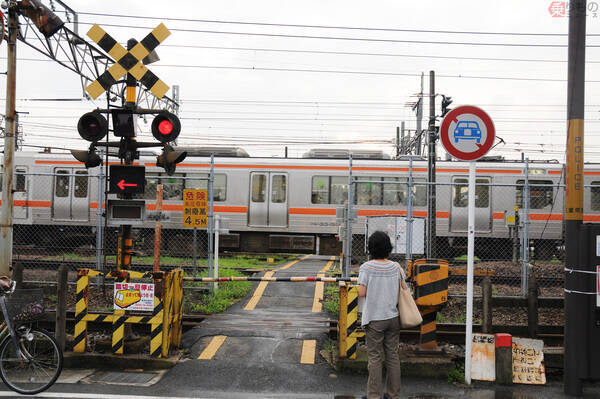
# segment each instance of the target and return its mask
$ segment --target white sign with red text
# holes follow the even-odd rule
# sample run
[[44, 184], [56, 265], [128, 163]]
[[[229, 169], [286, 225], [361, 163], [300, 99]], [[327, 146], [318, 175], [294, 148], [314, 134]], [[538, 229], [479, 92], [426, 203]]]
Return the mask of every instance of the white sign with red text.
[[114, 309], [121, 310], [146, 311], [153, 311], [154, 307], [154, 284], [146, 283], [129, 283], [121, 282], [114, 284]]

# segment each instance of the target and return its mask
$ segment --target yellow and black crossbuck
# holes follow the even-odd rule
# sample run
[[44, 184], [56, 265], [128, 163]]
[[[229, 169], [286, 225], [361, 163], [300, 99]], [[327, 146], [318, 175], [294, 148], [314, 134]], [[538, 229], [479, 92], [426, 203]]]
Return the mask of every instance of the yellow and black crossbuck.
[[162, 22], [149, 34], [140, 42], [135, 45], [131, 50], [127, 50], [107, 33], [98, 25], [94, 24], [87, 34], [96, 43], [115, 60], [115, 63], [85, 89], [94, 100], [108, 89], [127, 73], [129, 73], [139, 81], [155, 95], [159, 99], [163, 97], [170, 87], [162, 81], [141, 62], [144, 58], [169, 36], [170, 32]]

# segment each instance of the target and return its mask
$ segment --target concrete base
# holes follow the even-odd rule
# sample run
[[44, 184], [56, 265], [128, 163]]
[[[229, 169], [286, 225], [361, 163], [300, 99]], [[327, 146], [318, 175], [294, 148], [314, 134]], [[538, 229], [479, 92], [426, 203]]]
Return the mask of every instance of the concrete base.
[[64, 355], [64, 368], [86, 368], [120, 370], [135, 369], [152, 370], [167, 369], [173, 367], [178, 361], [180, 357], [179, 354], [171, 356], [168, 358], [150, 358], [149, 356], [133, 355], [118, 355], [108, 354], [86, 353], [80, 353], [66, 352]]
[[[455, 369], [455, 364], [452, 358], [448, 355], [443, 354], [438, 356], [432, 356], [422, 355], [414, 356], [404, 352], [400, 354], [401, 358], [401, 364], [402, 376], [421, 377], [439, 379], [447, 379], [450, 372]], [[357, 358], [352, 360], [348, 359], [338, 359], [337, 364], [338, 371], [352, 371], [362, 373], [368, 373], [368, 361], [366, 351], [360, 347], [357, 352]]]

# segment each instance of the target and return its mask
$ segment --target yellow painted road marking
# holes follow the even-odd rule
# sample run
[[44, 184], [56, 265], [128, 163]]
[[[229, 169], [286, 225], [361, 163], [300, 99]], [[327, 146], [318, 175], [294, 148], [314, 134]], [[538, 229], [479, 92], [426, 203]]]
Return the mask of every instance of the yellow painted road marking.
[[227, 337], [225, 336], [214, 336], [210, 342], [203, 351], [198, 358], [202, 360], [211, 360], [218, 350], [222, 345]]
[[316, 340], [304, 340], [303, 342], [301, 358], [300, 363], [303, 364], [314, 364], [315, 362], [316, 342]]
[[[268, 283], [268, 281], [261, 281], [258, 286], [253, 295], [247, 304], [244, 308], [244, 310], [254, 310], [260, 299], [261, 298]], [[274, 272], [275, 271], [271, 271], [266, 273], [265, 273], [264, 277], [269, 278], [273, 276]]]
[[[322, 312], [322, 302], [321, 302], [324, 298], [324, 282], [320, 281], [316, 282], [312, 310], [312, 312]], [[325, 275], [324, 273], [329, 270], [334, 261], [333, 255], [324, 268], [322, 268], [317, 276], [320, 277], [324, 277]]]
[[[261, 281], [258, 286], [253, 295], [247, 304], [244, 308], [244, 310], [254, 310], [256, 306], [261, 298], [268, 283], [268, 281]], [[285, 265], [279, 268], [269, 272], [265, 273], [264, 278], [271, 278], [276, 271], [286, 270], [295, 264], [305, 259], [311, 255], [307, 255], [300, 259], [292, 261]]]

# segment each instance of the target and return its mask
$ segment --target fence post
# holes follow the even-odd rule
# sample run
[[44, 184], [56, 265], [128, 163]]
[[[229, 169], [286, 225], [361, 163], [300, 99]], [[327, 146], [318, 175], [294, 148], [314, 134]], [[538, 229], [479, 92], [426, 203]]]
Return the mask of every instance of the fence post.
[[483, 315], [482, 320], [482, 332], [488, 334], [492, 332], [492, 327], [493, 323], [492, 316], [493, 315], [492, 308], [492, 286], [490, 277], [486, 276], [483, 280], [482, 287], [482, 311]]
[[528, 295], [527, 299], [528, 305], [528, 332], [530, 337], [534, 339], [537, 335], [538, 325], [538, 294], [537, 283], [534, 272], [533, 268], [534, 267], [530, 265], [528, 269]]
[[23, 270], [24, 268], [21, 262], [15, 262], [13, 266], [12, 279], [13, 280], [15, 281], [16, 285], [16, 289], [21, 289], [23, 285]]
[[528, 176], [529, 172], [529, 159], [526, 157], [525, 163], [523, 195], [523, 216], [522, 220], [523, 224], [522, 250], [521, 291], [521, 296], [524, 297], [527, 295], [527, 288], [528, 286], [527, 281], [528, 275], [529, 253], [529, 215], [530, 193], [530, 189]]
[[68, 288], [68, 266], [64, 264], [60, 264], [58, 271], [57, 300], [56, 306], [55, 325], [55, 336], [61, 348], [64, 352], [66, 339], [66, 312]]
[[348, 300], [348, 286], [343, 282], [339, 282], [339, 307], [338, 330], [338, 340], [339, 358], [346, 358], [347, 332], [347, 322]]

